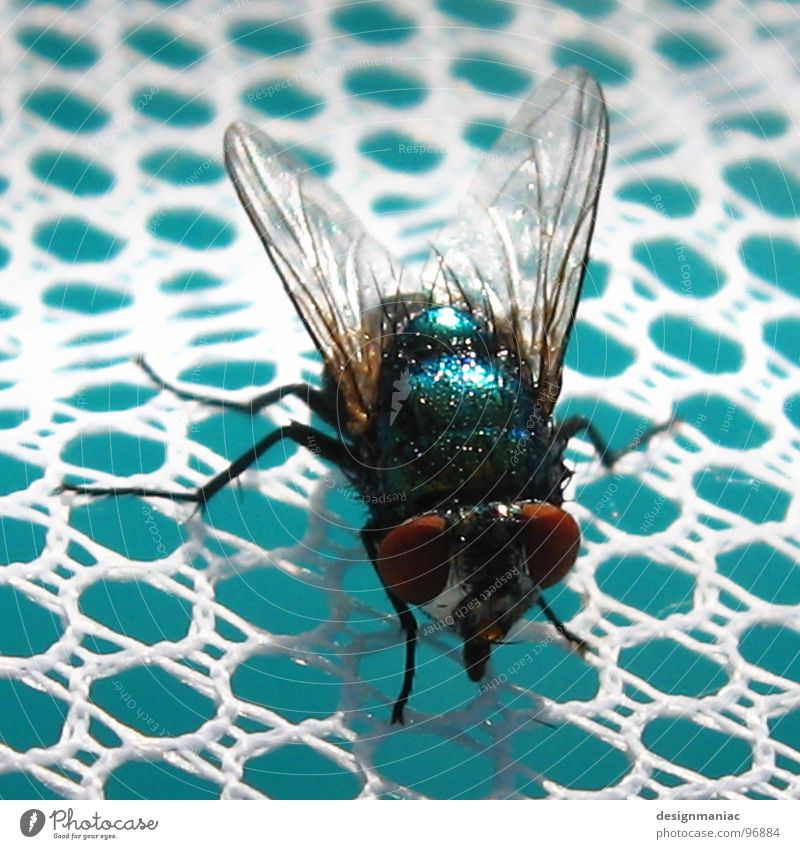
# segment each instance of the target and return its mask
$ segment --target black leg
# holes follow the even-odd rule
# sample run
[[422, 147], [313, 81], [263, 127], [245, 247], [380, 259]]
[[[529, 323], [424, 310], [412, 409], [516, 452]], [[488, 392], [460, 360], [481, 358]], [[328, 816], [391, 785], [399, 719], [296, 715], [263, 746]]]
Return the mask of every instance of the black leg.
[[675, 423], [676, 419], [654, 426], [636, 438], [627, 446], [623, 449], [615, 452], [610, 451], [605, 441], [599, 432], [588, 418], [583, 416], [574, 416], [565, 420], [558, 428], [555, 438], [563, 450], [569, 440], [578, 433], [584, 432], [597, 452], [601, 462], [606, 468], [612, 468], [618, 459], [641, 445], [646, 445], [652, 437], [667, 430]]
[[[410, 608], [403, 600], [398, 598], [386, 585], [376, 567], [376, 572], [393, 607], [400, 621], [401, 627], [405, 637], [405, 654], [404, 677], [400, 692], [393, 706], [391, 723], [396, 724], [404, 724], [403, 712], [412, 690], [415, 671], [415, 660], [418, 625]], [[362, 540], [365, 548], [374, 566], [377, 556], [377, 547], [374, 530], [368, 525], [362, 531]]]
[[415, 671], [415, 658], [418, 626], [415, 617], [406, 603], [397, 597], [387, 589], [387, 594], [400, 620], [401, 627], [405, 637], [405, 655], [404, 676], [401, 688], [392, 710], [392, 724], [404, 724], [403, 712], [408, 701], [412, 690]]
[[353, 460], [346, 446], [341, 442], [304, 424], [294, 422], [268, 434], [232, 463], [229, 467], [218, 474], [197, 490], [179, 492], [143, 487], [106, 488], [82, 485], [64, 484], [60, 487], [60, 491], [70, 491], [93, 496], [107, 496], [134, 495], [142, 497], [168, 498], [174, 501], [193, 503], [203, 506], [216, 493], [239, 476], [273, 445], [284, 439], [290, 439], [300, 445], [311, 446], [324, 458], [344, 468], [352, 468]]
[[247, 401], [241, 402], [210, 396], [202, 395], [182, 388], [161, 378], [142, 357], [137, 357], [136, 362], [154, 383], [161, 388], [170, 392], [183, 399], [198, 401], [206, 405], [252, 414], [280, 400], [283, 396], [292, 395], [305, 400], [311, 410], [327, 422], [331, 423], [335, 422], [335, 409], [332, 408], [327, 395], [319, 390], [305, 383], [288, 384], [263, 393]]
[[537, 601], [539, 605], [546, 617], [555, 627], [559, 633], [567, 638], [582, 653], [588, 650], [588, 644], [581, 638], [568, 629], [552, 610], [546, 602], [542, 594], [540, 594]]

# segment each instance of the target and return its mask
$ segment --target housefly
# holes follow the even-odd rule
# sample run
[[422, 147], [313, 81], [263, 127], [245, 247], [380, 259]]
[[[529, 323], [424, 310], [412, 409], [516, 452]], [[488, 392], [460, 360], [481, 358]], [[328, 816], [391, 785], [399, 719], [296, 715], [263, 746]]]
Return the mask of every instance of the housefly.
[[[527, 100], [480, 167], [469, 192], [435, 242], [429, 258], [416, 275], [400, 267], [364, 229], [340, 197], [262, 132], [241, 122], [229, 127], [224, 138], [225, 163], [238, 195], [286, 291], [325, 363], [321, 390], [300, 382], [264, 393], [245, 404], [223, 404], [255, 412], [289, 394], [301, 397], [336, 437], [296, 420], [270, 433], [197, 491], [64, 486], [91, 495], [132, 494], [204, 504], [280, 440], [291, 439], [341, 468], [370, 511], [361, 539], [402, 625], [405, 644], [405, 672], [391, 719], [400, 723], [413, 686], [417, 632], [415, 606], [453, 627], [463, 641], [463, 663], [472, 681], [484, 678], [491, 651], [534, 603], [567, 638], [579, 643], [549, 609], [541, 592], [561, 580], [575, 564], [581, 535], [575, 519], [562, 508], [564, 488], [571, 474], [562, 460], [569, 439], [584, 431], [608, 466], [612, 459], [589, 421], [579, 416], [556, 424], [552, 414], [561, 389], [563, 360], [582, 283], [606, 158], [608, 118], [600, 86], [586, 70], [568, 67], [544, 81]], [[161, 385], [187, 397], [196, 397], [161, 381]]]

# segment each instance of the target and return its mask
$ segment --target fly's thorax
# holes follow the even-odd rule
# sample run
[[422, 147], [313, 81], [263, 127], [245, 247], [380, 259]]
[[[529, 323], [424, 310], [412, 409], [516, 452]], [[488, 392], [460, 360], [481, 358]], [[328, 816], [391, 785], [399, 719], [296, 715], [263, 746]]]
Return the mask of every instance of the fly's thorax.
[[414, 317], [404, 328], [399, 340], [399, 345], [407, 351], [408, 355], [423, 358], [441, 351], [453, 353], [459, 353], [480, 349], [483, 335], [478, 319], [464, 311], [447, 306], [433, 306]]
[[410, 320], [385, 354], [374, 428], [369, 441], [375, 452], [375, 477], [378, 488], [390, 493], [405, 492], [410, 514], [435, 500], [470, 503], [503, 496], [499, 488], [516, 496], [527, 493], [526, 488], [547, 449], [544, 441], [539, 445], [530, 437], [541, 429], [537, 419], [533, 394], [516, 358], [508, 350], [499, 348], [493, 334], [474, 315], [448, 307], [431, 307]]
[[485, 333], [477, 319], [468, 313], [451, 307], [432, 306], [419, 312], [405, 324], [386, 348], [383, 357], [378, 409], [379, 415], [387, 410], [387, 406], [381, 402], [389, 401], [388, 418], [392, 424], [402, 410], [397, 402], [404, 400], [401, 396], [405, 389], [405, 384], [413, 374], [425, 369], [426, 364], [446, 362], [450, 359], [457, 360], [465, 366], [472, 362], [481, 362], [493, 359], [496, 346], [490, 334]]

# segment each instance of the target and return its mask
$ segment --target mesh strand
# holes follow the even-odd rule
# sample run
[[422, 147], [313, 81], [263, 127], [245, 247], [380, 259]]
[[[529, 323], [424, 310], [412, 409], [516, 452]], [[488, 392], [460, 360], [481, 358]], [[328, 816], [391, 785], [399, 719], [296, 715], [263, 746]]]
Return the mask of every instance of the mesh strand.
[[[346, 33], [347, 18], [309, 3], [90, 3], [5, 7], [2, 106], [4, 335], [0, 370], [5, 479], [0, 505], [6, 549], [0, 584], [26, 631], [27, 648], [5, 645], [0, 670], [15, 718], [1, 729], [0, 780], [26, 775], [31, 791], [81, 799], [142, 792], [128, 766], [149, 763], [175, 777], [174, 793], [256, 799], [265, 795], [645, 797], [678, 798], [797, 797], [798, 671], [796, 448], [797, 326], [797, 266], [797, 248], [798, 154], [795, 64], [800, 36], [796, 8], [777, 2], [598, 4], [476, 4], [472, 22], [452, 12], [456, 4], [393, 3], [382, 8], [412, 27], [407, 37], [369, 42]], [[578, 662], [536, 621], [532, 641], [503, 648], [484, 693], [465, 685], [455, 641], [435, 629], [423, 636], [420, 677], [405, 731], [390, 730], [387, 720], [401, 662], [396, 625], [369, 581], [356, 530], [363, 514], [308, 451], [277, 451], [244, 477], [245, 491], [218, 523], [164, 503], [96, 504], [53, 493], [64, 474], [77, 474], [93, 434], [128, 435], [103, 471], [87, 459], [86, 480], [130, 485], [130, 456], [141, 450], [148, 485], [197, 485], [240, 449], [202, 431], [205, 409], [153, 389], [131, 360], [142, 351], [164, 377], [213, 381], [220, 363], [277, 386], [320, 372], [304, 333], [219, 169], [221, 132], [232, 119], [249, 118], [285, 142], [301, 142], [336, 165], [331, 180], [375, 233], [402, 257], [423, 249], [435, 223], [456, 200], [481, 154], [461, 138], [471, 120], [509, 119], [530, 82], [581, 56], [603, 81], [612, 116], [610, 157], [592, 253], [596, 289], [581, 301], [563, 400], [602, 415], [599, 424], [620, 444], [679, 410], [685, 421], [604, 476], [586, 444], [576, 441], [571, 509], [584, 527], [585, 550], [553, 605], [571, 611], [568, 624], [597, 650]], [[326, 613], [284, 635], [221, 603], [218, 587], [258, 569], [287, 575], [286, 609], [320, 598]], [[92, 616], [87, 594], [116, 584], [131, 586], [167, 636], [149, 643]], [[286, 683], [284, 709], [253, 699], [236, 673], [252, 658], [292, 659], [309, 684]], [[347, 92], [354, 71], [382, 69], [419, 78], [426, 96], [417, 103], [387, 105]], [[93, 194], [65, 190], [37, 158], [48, 151], [77, 153], [112, 173], [114, 184]], [[268, 57], [233, 41], [235, 26], [287, 18], [307, 39], [303, 51]], [[146, 55], [129, 33], [144, 25], [164, 27], [199, 53]], [[198, 158], [175, 180], [149, 174], [144, 158], [165, 147], [194, 151]], [[423, 149], [399, 170], [380, 165], [387, 127], [403, 132]], [[38, 26], [96, 50], [49, 59]], [[428, 199], [420, 208], [378, 217], [370, 203], [395, 193]], [[691, 588], [676, 610], [646, 604], [664, 590], [667, 573]], [[103, 413], [96, 394], [123, 385], [138, 387], [137, 401]], [[288, 400], [253, 423], [253, 433], [306, 413]], [[192, 269], [220, 279], [202, 290], [162, 284]], [[281, 118], [263, 112], [301, 107], [311, 91], [325, 107]], [[294, 784], [263, 778], [286, 763], [299, 763]], [[76, 96], [97, 109], [78, 132]], [[276, 83], [286, 102], [246, 97]], [[686, 401], [704, 395], [723, 397], [722, 412]], [[139, 670], [150, 679], [152, 701], [134, 692]], [[184, 635], [168, 632], [176, 610], [188, 616]], [[171, 90], [188, 104], [178, 115], [163, 99]], [[32, 740], [19, 742], [24, 713], [31, 717]], [[77, 282], [87, 284], [89, 305], [75, 303]], [[537, 663], [552, 683], [526, 678]], [[536, 719], [572, 730], [563, 739]], [[754, 239], [768, 240], [762, 263]], [[724, 555], [742, 551], [737, 569]], [[251, 397], [246, 385], [228, 397]]]

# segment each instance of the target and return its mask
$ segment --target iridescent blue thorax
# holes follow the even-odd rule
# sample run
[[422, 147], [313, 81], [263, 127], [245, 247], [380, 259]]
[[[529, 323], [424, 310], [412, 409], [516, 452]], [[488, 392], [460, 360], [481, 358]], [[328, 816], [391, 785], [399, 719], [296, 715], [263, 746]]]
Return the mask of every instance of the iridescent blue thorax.
[[537, 495], [537, 472], [547, 465], [542, 462], [547, 449], [548, 424], [537, 419], [535, 395], [511, 352], [499, 347], [493, 333], [469, 313], [446, 307], [431, 307], [418, 314], [398, 333], [383, 365], [378, 403], [379, 414], [372, 434], [376, 448], [374, 484], [377, 496], [384, 493], [398, 511], [409, 516], [438, 503], [475, 504], [489, 497], [509, 501]]

